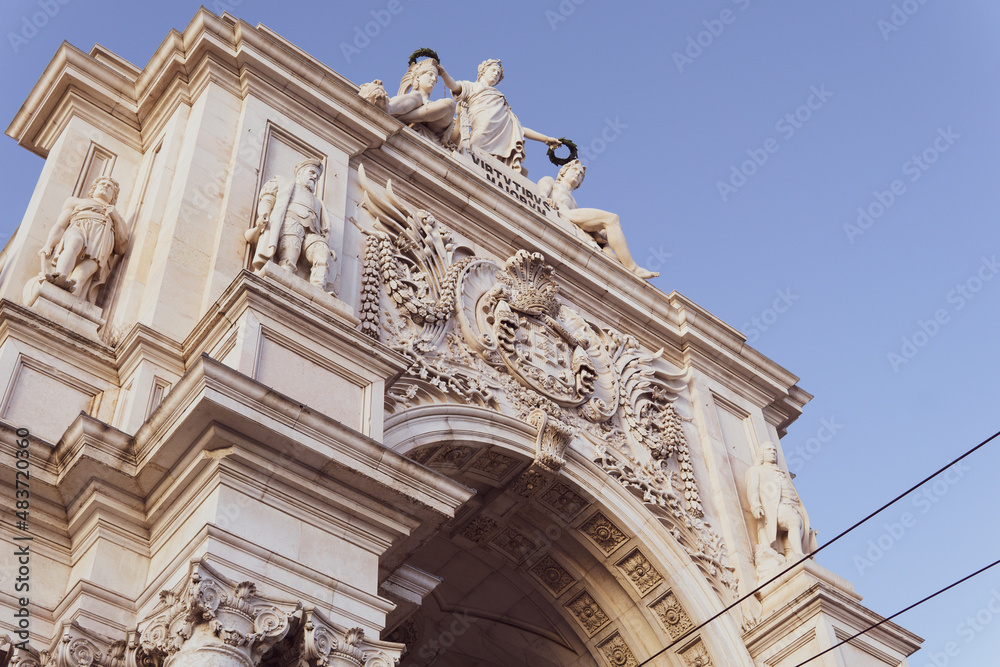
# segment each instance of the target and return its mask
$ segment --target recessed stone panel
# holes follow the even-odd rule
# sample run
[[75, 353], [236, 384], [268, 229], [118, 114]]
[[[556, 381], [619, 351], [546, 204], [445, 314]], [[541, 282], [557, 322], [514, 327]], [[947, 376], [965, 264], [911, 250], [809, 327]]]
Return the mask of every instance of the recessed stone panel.
[[610, 622], [610, 618], [588, 592], [584, 590], [565, 606], [582, 626], [590, 637]]
[[579, 514], [588, 504], [585, 498], [579, 495], [565, 484], [559, 482], [555, 484], [540, 497], [541, 501], [552, 508], [566, 520], [570, 520]]
[[639, 549], [635, 549], [620, 561], [616, 565], [638, 590], [644, 596], [664, 579]]
[[604, 657], [612, 667], [637, 667], [638, 662], [634, 655], [624, 640], [617, 631], [612, 636], [597, 646]]
[[475, 459], [470, 467], [470, 470], [487, 477], [498, 481], [504, 478], [511, 470], [517, 462], [515, 458], [493, 451], [489, 451]]
[[579, 528], [607, 554], [611, 554], [629, 538], [599, 511]]
[[490, 541], [490, 543], [515, 562], [519, 564], [531, 553], [537, 549], [537, 545], [515, 528], [512, 526], [506, 526], [503, 530]]
[[667, 630], [674, 641], [695, 625], [672, 591], [668, 592], [649, 606]]
[[568, 572], [553, 556], [547, 554], [530, 568], [529, 572], [539, 579], [549, 590], [554, 596], [558, 596], [576, 581]]

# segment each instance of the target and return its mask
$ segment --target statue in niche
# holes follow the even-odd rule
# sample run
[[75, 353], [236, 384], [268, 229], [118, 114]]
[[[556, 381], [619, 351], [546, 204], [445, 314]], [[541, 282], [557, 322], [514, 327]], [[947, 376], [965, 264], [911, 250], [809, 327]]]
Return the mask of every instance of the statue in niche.
[[753, 517], [758, 520], [756, 558], [759, 579], [767, 577], [789, 561], [796, 562], [815, 549], [815, 531], [809, 531], [808, 518], [789, 475], [777, 465], [777, 448], [772, 442], [766, 442], [763, 446], [760, 462], [749, 469], [746, 474], [747, 497]]
[[487, 60], [479, 65], [476, 82], [454, 80], [439, 64], [436, 68], [446, 86], [451, 90], [460, 107], [459, 120], [462, 147], [471, 147], [490, 154], [517, 171], [526, 173], [522, 166], [524, 155], [524, 142], [526, 138], [545, 143], [550, 148], [556, 148], [562, 144], [559, 140], [522, 126], [501, 92], [494, 87], [503, 79], [503, 69], [500, 60]]
[[561, 167], [556, 179], [544, 177], [538, 181], [538, 192], [550, 206], [557, 209], [560, 216], [568, 220], [592, 236], [599, 246], [609, 254], [613, 253], [624, 267], [639, 277], [645, 279], [657, 277], [659, 273], [645, 269], [637, 265], [629, 251], [618, 215], [598, 209], [578, 207], [572, 192], [581, 185], [587, 168], [578, 160], [574, 160]]
[[94, 181], [87, 198], [68, 197], [40, 253], [43, 279], [92, 304], [96, 304], [100, 287], [107, 281], [115, 262], [125, 251], [128, 239], [128, 232], [123, 219], [115, 206], [119, 192], [119, 184], [112, 178], [103, 176]]
[[438, 62], [433, 59], [426, 59], [411, 65], [402, 79], [398, 95], [389, 99], [386, 105], [386, 112], [411, 126], [417, 132], [447, 148], [454, 147], [455, 142], [453, 138], [455, 103], [454, 99], [446, 98], [431, 101], [430, 96], [438, 81]]
[[325, 206], [315, 193], [317, 181], [323, 172], [322, 161], [311, 157], [295, 165], [295, 180], [276, 175], [263, 186], [258, 205], [256, 225], [245, 233], [246, 241], [257, 244], [252, 264], [255, 271], [260, 272], [268, 261], [272, 261], [294, 274], [302, 257], [308, 265], [309, 282], [325, 291], [329, 260], [335, 255], [329, 246], [330, 218]]

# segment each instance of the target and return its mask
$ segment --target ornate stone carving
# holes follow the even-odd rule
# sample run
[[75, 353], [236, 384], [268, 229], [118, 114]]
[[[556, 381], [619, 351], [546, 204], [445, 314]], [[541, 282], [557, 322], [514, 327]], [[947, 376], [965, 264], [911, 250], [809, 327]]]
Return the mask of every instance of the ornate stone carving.
[[428, 460], [441, 448], [437, 446], [433, 446], [429, 447], [425, 447], [411, 452], [407, 454], [408, 457], [417, 462], [426, 465]]
[[366, 249], [361, 309], [364, 330], [410, 360], [411, 366], [386, 394], [386, 412], [393, 413], [419, 404], [456, 402], [475, 405], [513, 414], [535, 425], [537, 430], [535, 476], [525, 473], [511, 484], [511, 491], [528, 499], [542, 483], [545, 472], [559, 471], [567, 447], [590, 449], [594, 461], [626, 488], [632, 489], [684, 547], [722, 596], [735, 593], [735, 575], [720, 538], [703, 519], [703, 509], [685, 434], [684, 395], [687, 390], [685, 375], [670, 368], [659, 352], [645, 352], [634, 337], [590, 323], [561, 299], [554, 273], [540, 255], [518, 251], [501, 266], [457, 246], [451, 234], [428, 211], [414, 210], [394, 194], [391, 182], [382, 191], [369, 182], [362, 166], [358, 177], [365, 194], [362, 206], [374, 220]]
[[474, 542], [481, 544], [485, 542], [499, 527], [499, 523], [488, 516], [480, 515], [466, 525], [461, 534], [468, 539]]
[[524, 561], [527, 556], [538, 548], [535, 543], [512, 526], [508, 525], [489, 542], [496, 547], [515, 562], [519, 564]]
[[498, 481], [506, 476], [513, 466], [517, 463], [516, 459], [494, 451], [489, 451], [476, 459], [469, 468]]
[[128, 231], [121, 215], [115, 207], [120, 189], [116, 180], [102, 175], [94, 182], [87, 197], [81, 198], [71, 197], [67, 199], [39, 254], [41, 259], [40, 280], [48, 281], [91, 304], [96, 304], [101, 286], [106, 283], [117, 260], [125, 251], [128, 240]]
[[669, 591], [649, 606], [654, 611], [670, 635], [671, 639], [675, 640], [693, 627], [694, 623], [686, 612], [673, 592]]
[[359, 88], [359, 96], [384, 111], [387, 109], [389, 97], [386, 92], [382, 80], [374, 80], [373, 82], [362, 84]]
[[468, 459], [474, 451], [473, 448], [466, 446], [445, 446], [429, 461], [428, 465], [436, 467], [461, 467]]
[[476, 82], [454, 80], [439, 64], [438, 72], [446, 86], [450, 89], [459, 106], [459, 122], [462, 148], [479, 150], [492, 155], [516, 171], [522, 171], [522, 162], [524, 158], [524, 142], [526, 138], [546, 143], [550, 147], [555, 148], [561, 144], [558, 140], [522, 126], [501, 92], [494, 87], [503, 79], [503, 69], [500, 60], [487, 60], [479, 65]]
[[586, 499], [581, 496], [561, 482], [557, 482], [541, 496], [540, 501], [551, 507], [566, 520], [571, 520], [577, 515], [589, 504]]
[[571, 601], [565, 605], [585, 630], [590, 637], [612, 620], [585, 589]]
[[563, 454], [578, 431], [554, 418], [550, 417], [542, 410], [536, 409], [529, 416], [529, 422], [537, 428], [535, 462], [551, 471], [557, 471], [566, 463]]
[[67, 624], [60, 624], [56, 633], [57, 638], [47, 650], [39, 652], [19, 650], [10, 663], [19, 667], [156, 667], [157, 662], [140, 647], [137, 633], [133, 631], [123, 634], [121, 639], [114, 639], [100, 635], [79, 625], [75, 620]]
[[616, 565], [629, 579], [643, 596], [664, 579], [639, 549], [635, 549], [623, 559], [619, 561]]
[[572, 192], [582, 184], [586, 168], [578, 159], [561, 166], [556, 179], [544, 177], [538, 181], [539, 193], [551, 207], [556, 208], [560, 216], [568, 220], [585, 232], [590, 234], [600, 248], [609, 248], [624, 267], [642, 279], [647, 279], [658, 276], [658, 272], [648, 270], [638, 266], [628, 248], [618, 215], [602, 210], [590, 208], [578, 208]]
[[607, 554], [609, 554], [614, 551], [629, 538], [599, 511], [579, 528]]
[[529, 468], [516, 478], [510, 487], [513, 492], [524, 498], [532, 498], [538, 491], [549, 483], [549, 479], [544, 475], [535, 470]]
[[637, 667], [638, 661], [626, 643], [617, 631], [606, 640], [600, 644], [598, 646], [607, 661], [614, 667]]
[[546, 554], [528, 570], [529, 572], [536, 576], [550, 591], [554, 596], [558, 596], [576, 581], [566, 570], [553, 556]]
[[688, 648], [684, 649], [681, 653], [687, 667], [712, 667], [714, 663], [712, 661], [711, 656], [703, 643], [700, 639]]
[[770, 578], [784, 567], [787, 561], [797, 561], [815, 550], [815, 532], [809, 530], [808, 516], [796, 492], [790, 476], [777, 465], [777, 448], [772, 442], [765, 442], [762, 446], [762, 452], [758, 463], [746, 471], [746, 493], [751, 512], [758, 522], [755, 558], [758, 580], [763, 581]]
[[300, 612], [301, 618], [294, 633], [290, 633], [270, 654], [273, 658], [271, 665], [275, 667], [396, 667], [404, 647], [400, 644], [368, 640], [360, 627], [346, 629], [331, 622], [314, 609], [304, 609]]
[[147, 653], [164, 659], [164, 667], [197, 667], [209, 663], [223, 667], [255, 667], [266, 652], [285, 637], [291, 626], [293, 611], [285, 610], [256, 595], [256, 584], [247, 581], [232, 586], [204, 564], [194, 563], [189, 576], [177, 591], [165, 590], [160, 593], [160, 611], [150, 620], [142, 624], [141, 646]]
[[294, 274], [303, 258], [308, 266], [308, 281], [323, 290], [336, 276], [336, 271], [328, 276], [330, 258], [337, 259], [329, 244], [330, 216], [324, 204], [315, 194], [317, 181], [323, 171], [322, 161], [310, 157], [296, 165], [294, 179], [279, 175], [272, 178], [263, 187], [259, 199], [255, 226], [245, 233], [246, 242], [256, 245], [252, 266], [256, 272], [262, 273], [265, 263], [272, 261]]

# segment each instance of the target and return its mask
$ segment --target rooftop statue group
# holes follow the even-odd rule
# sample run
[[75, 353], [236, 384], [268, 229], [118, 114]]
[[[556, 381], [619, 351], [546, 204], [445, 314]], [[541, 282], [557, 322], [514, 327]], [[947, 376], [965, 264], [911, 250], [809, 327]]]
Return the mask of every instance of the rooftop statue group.
[[[473, 150], [489, 154], [516, 172], [524, 173], [525, 139], [542, 142], [552, 150], [562, 145], [562, 141], [523, 126], [496, 85], [503, 79], [503, 68], [500, 60], [487, 60], [480, 64], [476, 81], [456, 81], [434, 57], [413, 62], [402, 79], [398, 95], [388, 98], [380, 80], [361, 86], [360, 95], [429, 139], [448, 149]], [[563, 166], [556, 178], [546, 177], [539, 181], [539, 193], [558, 214], [591, 236], [607, 254], [615, 256], [626, 269], [644, 280], [660, 275], [638, 266], [629, 250], [617, 215], [599, 209], [578, 207], [572, 193], [583, 181], [585, 167], [576, 159]], [[439, 77], [452, 94], [452, 98], [430, 99]]]

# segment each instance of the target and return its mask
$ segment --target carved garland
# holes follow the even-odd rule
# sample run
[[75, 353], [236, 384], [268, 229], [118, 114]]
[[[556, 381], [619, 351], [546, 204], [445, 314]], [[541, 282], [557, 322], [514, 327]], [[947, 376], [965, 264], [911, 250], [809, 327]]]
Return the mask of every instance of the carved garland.
[[373, 218], [364, 256], [362, 307], [363, 331], [406, 356], [412, 365], [387, 396], [386, 410], [390, 413], [421, 404], [459, 401], [515, 414], [537, 427], [536, 463], [555, 471], [564, 464], [563, 452], [579, 434], [594, 445], [594, 460], [627, 488], [634, 489], [682, 544], [720, 592], [735, 592], [735, 578], [720, 538], [702, 518], [704, 514], [677, 400], [686, 387], [683, 376], [669, 372], [656, 354], [644, 353], [633, 337], [591, 324], [561, 300], [552, 269], [540, 254], [519, 250], [502, 265], [456, 249], [451, 233], [426, 211], [413, 211], [393, 193], [391, 181], [382, 192], [369, 183], [362, 165], [358, 176], [365, 194], [362, 206]]

